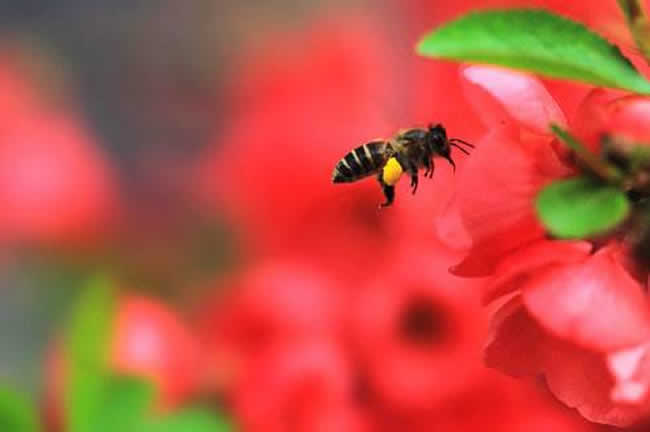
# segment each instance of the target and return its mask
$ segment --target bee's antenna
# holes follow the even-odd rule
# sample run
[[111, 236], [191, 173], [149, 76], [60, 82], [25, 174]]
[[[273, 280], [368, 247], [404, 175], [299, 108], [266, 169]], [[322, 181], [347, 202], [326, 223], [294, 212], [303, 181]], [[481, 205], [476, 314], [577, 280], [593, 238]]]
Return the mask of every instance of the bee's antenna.
[[457, 148], [467, 155], [471, 154], [465, 149], [454, 142], [451, 142], [450, 140], [450, 145], [455, 147]]
[[[458, 138], [452, 138], [449, 140], [451, 144], [452, 143], [456, 142], [459, 143], [469, 146], [471, 148], [475, 148], [475, 146], [474, 145], [463, 140]], [[457, 144], [456, 147], [458, 147]]]

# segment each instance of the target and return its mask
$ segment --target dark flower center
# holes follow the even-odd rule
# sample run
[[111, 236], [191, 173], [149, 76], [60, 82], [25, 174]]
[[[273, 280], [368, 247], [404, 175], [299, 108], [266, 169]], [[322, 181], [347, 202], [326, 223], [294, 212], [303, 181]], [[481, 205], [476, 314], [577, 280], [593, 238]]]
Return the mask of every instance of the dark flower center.
[[423, 296], [413, 298], [409, 301], [404, 310], [400, 319], [399, 326], [400, 337], [405, 339], [409, 343], [416, 345], [431, 345], [442, 342], [447, 337], [448, 322], [444, 308], [434, 302], [431, 298]]

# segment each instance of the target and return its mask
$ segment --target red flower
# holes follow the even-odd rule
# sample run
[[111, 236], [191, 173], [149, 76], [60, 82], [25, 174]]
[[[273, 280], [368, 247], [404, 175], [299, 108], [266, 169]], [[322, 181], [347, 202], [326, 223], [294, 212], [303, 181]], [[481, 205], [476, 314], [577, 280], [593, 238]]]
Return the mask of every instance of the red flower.
[[[490, 430], [498, 431], [537, 430], [592, 430], [592, 426], [561, 409], [552, 399], [543, 397], [538, 390], [508, 380], [485, 369], [480, 357], [486, 330], [487, 314], [480, 307], [476, 293], [485, 283], [455, 277], [445, 272], [448, 265], [455, 260], [457, 255], [440, 246], [430, 245], [427, 253], [424, 248], [417, 254], [405, 254], [397, 257], [392, 268], [362, 288], [351, 312], [353, 345], [357, 349], [360, 371], [366, 379], [362, 398], [371, 411], [374, 426], [372, 430], [437, 431], [473, 430], [489, 425]], [[535, 354], [527, 346], [519, 352], [502, 351], [505, 359], [514, 354], [515, 359]]]
[[196, 338], [174, 313], [162, 304], [147, 298], [131, 296], [123, 298], [119, 304], [118, 313], [115, 319], [111, 358], [114, 370], [123, 373], [147, 377], [155, 382], [161, 394], [159, 404], [164, 409], [170, 409], [184, 402], [197, 390], [199, 374], [199, 347]]
[[451, 276], [445, 270], [455, 256], [440, 246], [433, 245], [435, 252], [431, 253], [424, 248], [397, 256], [392, 267], [385, 270], [380, 277], [367, 283], [360, 292], [351, 316], [353, 325], [354, 345], [358, 346], [359, 354], [371, 391], [388, 409], [412, 414], [435, 409], [440, 404], [463, 397], [465, 393], [472, 392], [483, 373], [483, 367], [480, 362], [480, 347], [485, 321], [475, 294], [476, 283]]
[[56, 243], [86, 244], [104, 230], [113, 216], [115, 194], [106, 160], [86, 135], [69, 117], [46, 115], [16, 124], [0, 137], [0, 206], [4, 209], [0, 215], [0, 233], [5, 239], [49, 244]]
[[206, 360], [209, 385], [217, 390], [229, 391], [238, 385], [240, 377], [247, 373], [248, 368], [268, 352], [274, 352], [276, 346], [291, 346], [295, 344], [311, 343], [331, 338], [340, 332], [340, 289], [321, 273], [294, 261], [271, 262], [255, 266], [236, 280], [219, 284], [218, 292], [214, 300], [204, 302], [199, 311], [199, 330], [208, 356]]
[[[610, 242], [607, 246], [594, 253], [589, 243], [548, 241], [532, 207], [535, 196], [547, 182], [569, 175], [576, 170], [567, 150], [552, 138], [546, 128], [550, 122], [565, 124], [564, 116], [557, 103], [537, 80], [518, 73], [478, 66], [463, 69], [463, 76], [467, 81], [467, 95], [483, 113], [482, 117], [495, 128], [481, 141], [466, 166], [460, 181], [457, 203], [462, 224], [473, 241], [468, 256], [454, 271], [466, 275], [493, 275], [484, 292], [484, 301], [501, 305], [491, 319], [492, 332], [486, 350], [486, 360], [489, 365], [516, 376], [544, 375], [549, 388], [560, 400], [592, 421], [628, 426], [646, 414], [643, 408], [612, 399], [616, 379], [607, 366], [608, 355], [619, 350], [627, 350], [647, 342], [650, 331], [650, 315], [643, 286], [631, 275], [625, 246]], [[594, 151], [599, 151], [601, 135], [606, 132], [639, 138], [643, 136], [644, 101], [638, 98], [617, 98], [612, 93], [593, 91], [579, 104], [571, 123], [576, 125], [576, 133]], [[623, 378], [619, 382], [618, 393], [631, 389]]]
[[486, 372], [480, 382], [474, 383], [473, 391], [464, 395], [462, 399], [454, 399], [425, 413], [414, 416], [401, 416], [391, 415], [384, 412], [379, 413], [374, 431], [387, 431], [424, 432], [433, 430], [443, 432], [470, 431], [488, 429], [495, 432], [517, 432], [522, 430], [539, 432], [552, 431], [576, 432], [581, 431], [602, 431], [602, 428], [586, 421], [576, 414], [559, 406], [553, 398], [533, 383], [521, 383], [495, 373]]
[[488, 286], [488, 299], [496, 299], [498, 295], [521, 294], [521, 299], [531, 315], [545, 328], [556, 336], [587, 348], [605, 352], [638, 344], [646, 339], [650, 331], [648, 304], [640, 284], [626, 272], [614, 247], [603, 248], [591, 256], [584, 245], [558, 242], [546, 242], [525, 248], [503, 261]]
[[[466, 86], [467, 98], [471, 100], [484, 120], [494, 127], [481, 141], [463, 171], [459, 184], [455, 210], [459, 213], [464, 228], [472, 239], [472, 246], [467, 257], [453, 271], [460, 275], [473, 276], [490, 274], [501, 259], [521, 247], [542, 239], [544, 231], [535, 214], [532, 204], [537, 193], [548, 183], [576, 172], [576, 168], [567, 148], [551, 136], [548, 127], [550, 123], [564, 124], [564, 116], [558, 105], [537, 79], [515, 72], [480, 66], [463, 68], [462, 75], [469, 82]], [[648, 102], [643, 98], [616, 97], [618, 93], [594, 90], [578, 105], [571, 121], [575, 133], [592, 151], [599, 152], [604, 132], [630, 139], [642, 140], [649, 136], [643, 118]], [[519, 91], [513, 92], [509, 81], [514, 82]]]
[[255, 266], [234, 281], [221, 283], [216, 299], [201, 306], [199, 328], [207, 355], [206, 362], [207, 383], [211, 390], [221, 392], [232, 405], [238, 420], [245, 430], [256, 431], [324, 431], [328, 430], [361, 431], [365, 426], [365, 415], [355, 400], [356, 382], [350, 356], [345, 348], [342, 330], [344, 305], [340, 288], [321, 272], [295, 260], [269, 262]]
[[[473, 241], [472, 248], [463, 262], [454, 269], [456, 274], [472, 276], [489, 274], [502, 257], [522, 246], [544, 237], [544, 231], [535, 214], [532, 203], [535, 196], [543, 186], [552, 180], [569, 174], [572, 169], [562, 163], [552, 146], [553, 140], [546, 131], [550, 122], [564, 122], [564, 116], [553, 99], [538, 80], [525, 75], [504, 70], [471, 65], [463, 70], [463, 75], [468, 81], [468, 99], [478, 102], [488, 102], [483, 111], [492, 112], [500, 119], [493, 130], [477, 144], [477, 148], [467, 162], [459, 182], [457, 203], [462, 221]], [[509, 84], [510, 80], [514, 81], [519, 91], [513, 92]], [[488, 122], [496, 117], [484, 115]]]
[[255, 359], [251, 368], [247, 370], [233, 397], [234, 410], [242, 428], [247, 431], [281, 432], [288, 431], [324, 431], [360, 432], [365, 430], [367, 420], [354, 399], [354, 381], [351, 375], [352, 370], [343, 350], [336, 342], [325, 339], [316, 341], [275, 347], [264, 355]]
[[1, 58], [0, 64], [0, 160], [0, 241], [15, 241], [51, 245], [88, 245], [101, 233], [105, 232], [114, 215], [116, 197], [114, 181], [107, 159], [81, 125], [80, 119], [47, 103], [44, 97], [37, 98], [33, 83], [23, 77], [27, 74], [7, 59]]
[[607, 366], [608, 354], [590, 349], [582, 348], [568, 340], [558, 338], [541, 327], [522, 304], [518, 294], [500, 308], [492, 319], [492, 333], [485, 351], [487, 365], [518, 377], [543, 375], [550, 391], [562, 402], [568, 406], [576, 409], [587, 419], [595, 422], [623, 426], [628, 426], [647, 416], [647, 407], [622, 402], [611, 397], [615, 381]]

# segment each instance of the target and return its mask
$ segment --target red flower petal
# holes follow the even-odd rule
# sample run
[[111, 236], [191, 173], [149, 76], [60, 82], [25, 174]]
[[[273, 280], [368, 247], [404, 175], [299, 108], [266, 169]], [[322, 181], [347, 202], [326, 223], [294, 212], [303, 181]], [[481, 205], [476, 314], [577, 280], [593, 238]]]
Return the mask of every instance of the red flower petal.
[[456, 194], [453, 199], [442, 209], [434, 221], [434, 227], [437, 237], [447, 246], [455, 250], [463, 251], [467, 251], [471, 248], [472, 242], [471, 236], [463, 224], [462, 218], [460, 214], [460, 205]]
[[320, 272], [293, 260], [275, 260], [254, 266], [235, 281], [225, 281], [217, 286], [215, 298], [202, 304], [198, 313], [198, 331], [205, 346], [205, 363], [206, 387], [227, 392], [237, 387], [241, 379], [256, 363], [258, 358], [278, 346], [308, 343], [330, 338], [339, 332], [342, 319], [339, 287]]
[[198, 368], [200, 354], [198, 341], [180, 319], [164, 305], [145, 297], [130, 296], [122, 299], [115, 321], [111, 356], [112, 366], [117, 372], [149, 377], [157, 384], [161, 394], [160, 406], [164, 409], [174, 408], [186, 400], [197, 388], [200, 372]]
[[[293, 260], [268, 262], [253, 267], [236, 282], [225, 283], [218, 287], [215, 301], [204, 302], [198, 314], [200, 332], [206, 343], [217, 350], [225, 349], [236, 352], [238, 356], [253, 357], [275, 345], [289, 341], [300, 341], [317, 339], [338, 332], [340, 320], [339, 292], [336, 285], [320, 273]], [[230, 295], [224, 296], [223, 290], [231, 291]]]
[[610, 370], [616, 379], [616, 385], [612, 392], [612, 400], [628, 403], [649, 403], [648, 394], [650, 390], [650, 344], [644, 342], [644, 344], [613, 353], [608, 356], [607, 360]]
[[641, 287], [612, 256], [609, 250], [603, 250], [586, 261], [549, 269], [530, 279], [522, 287], [524, 303], [540, 324], [559, 337], [585, 347], [604, 351], [622, 348], [642, 342], [650, 333], [650, 318], [647, 301]]
[[650, 98], [633, 96], [621, 98], [615, 101], [610, 107], [610, 117], [608, 126], [613, 133], [623, 135], [631, 139], [642, 142], [650, 142]]
[[622, 427], [632, 425], [647, 415], [647, 409], [637, 406], [617, 403], [611, 400], [610, 394], [614, 384], [614, 380], [607, 367], [605, 355], [579, 348], [575, 346], [552, 339], [553, 343], [548, 346], [545, 369], [547, 385], [557, 398], [568, 406], [576, 409], [587, 419], [593, 422], [608, 424]]
[[543, 371], [544, 352], [547, 335], [530, 316], [527, 310], [523, 307], [520, 295], [516, 295], [497, 310], [492, 317], [490, 324], [490, 330], [484, 352], [486, 365], [516, 377], [533, 376]]
[[551, 148], [549, 138], [535, 139], [529, 138], [523, 141], [513, 134], [511, 129], [497, 129], [487, 136], [480, 142], [465, 166], [459, 186], [459, 203], [464, 225], [472, 236], [473, 246], [468, 257], [453, 270], [455, 274], [466, 276], [480, 276], [489, 274], [500, 259], [507, 254], [528, 243], [543, 238], [544, 230], [538, 221], [533, 209], [533, 200], [538, 191], [548, 182], [567, 173], [567, 169], [559, 162]]
[[550, 135], [549, 124], [555, 123], [566, 128], [567, 122], [563, 112], [544, 86], [541, 81], [534, 77], [526, 74], [510, 70], [487, 66], [470, 66], [462, 69], [462, 74], [465, 79], [467, 100], [474, 106], [476, 112], [483, 120], [487, 127], [491, 127], [508, 120], [515, 124], [528, 129], [532, 132], [543, 135]]
[[32, 113], [30, 117], [22, 119], [7, 127], [0, 137], [0, 235], [6, 233], [11, 240], [53, 244], [61, 246], [77, 246], [92, 245], [94, 240], [99, 240], [114, 220], [117, 201], [113, 173], [107, 159], [73, 115]]
[[234, 408], [243, 430], [249, 431], [280, 432], [289, 430], [306, 431], [328, 430], [355, 431], [360, 430], [359, 420], [354, 418], [352, 399], [352, 383], [349, 365], [340, 346], [329, 340], [325, 339], [311, 343], [278, 346], [257, 357], [233, 396]]
[[532, 244], [503, 259], [495, 270], [495, 274], [487, 284], [483, 297], [483, 302], [487, 304], [499, 297], [520, 289], [523, 283], [529, 279], [535, 277], [537, 272], [549, 266], [582, 261], [587, 258], [592, 248], [592, 244], [585, 242], [572, 242], [543, 240]]
[[581, 348], [556, 338], [544, 330], [530, 313], [521, 303], [521, 298], [516, 296], [499, 309], [493, 317], [489, 342], [485, 351], [486, 364], [514, 376], [526, 376], [535, 377], [543, 373], [550, 391], [563, 403], [576, 410], [589, 421], [620, 426], [631, 425], [643, 417], [648, 409], [612, 401], [610, 397], [615, 381], [607, 367], [605, 355]]
[[[597, 88], [589, 93], [580, 104], [574, 115], [571, 125], [571, 130], [580, 140], [586, 147], [595, 152], [598, 152], [600, 148], [600, 139], [602, 135], [608, 128], [610, 117], [607, 106], [614, 96], [614, 91]], [[566, 146], [562, 146], [567, 154], [571, 151]]]

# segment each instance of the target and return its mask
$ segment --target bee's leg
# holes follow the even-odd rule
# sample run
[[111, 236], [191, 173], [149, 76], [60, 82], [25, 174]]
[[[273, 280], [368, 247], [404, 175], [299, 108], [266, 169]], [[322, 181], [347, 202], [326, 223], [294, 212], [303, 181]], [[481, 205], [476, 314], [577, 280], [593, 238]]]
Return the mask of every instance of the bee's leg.
[[386, 207], [391, 206], [394, 200], [395, 194], [395, 190], [394, 186], [388, 185], [383, 181], [383, 168], [379, 173], [377, 178], [380, 185], [383, 193], [386, 199], [387, 200], [379, 205], [379, 209]]
[[432, 178], [433, 174], [434, 168], [433, 160], [429, 157], [425, 157], [423, 160], [423, 165], [424, 165], [426, 169], [424, 173], [424, 177]]
[[419, 178], [418, 177], [418, 171], [417, 167], [411, 164], [410, 163], [407, 170], [410, 176], [411, 180], [411, 181], [410, 185], [412, 189], [412, 194], [415, 194], [418, 187]]
[[410, 185], [412, 189], [412, 194], [415, 194], [417, 189], [419, 180], [418, 175], [418, 170], [417, 166], [404, 158], [405, 157], [396, 156], [396, 157], [401, 166], [405, 167], [405, 171], [407, 171], [411, 179]]
[[412, 171], [410, 174], [411, 178], [411, 182], [410, 185], [412, 188], [412, 194], [415, 194], [418, 186], [418, 180], [419, 180], [417, 171]]
[[384, 203], [380, 204], [380, 208], [391, 206], [394, 200], [395, 193], [395, 189], [394, 186], [386, 185], [382, 185], [382, 189], [385, 196], [386, 197], [386, 201]]

